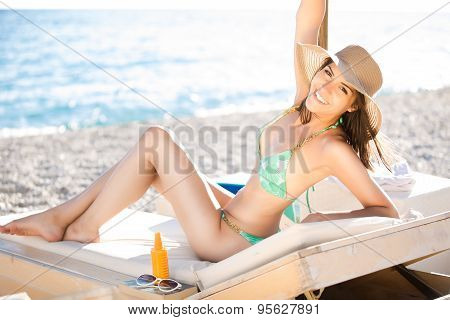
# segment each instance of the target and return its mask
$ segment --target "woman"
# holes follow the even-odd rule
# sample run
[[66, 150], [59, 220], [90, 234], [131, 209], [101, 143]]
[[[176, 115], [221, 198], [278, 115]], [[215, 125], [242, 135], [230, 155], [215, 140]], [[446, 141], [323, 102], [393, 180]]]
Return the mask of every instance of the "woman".
[[[294, 105], [279, 116], [270, 127], [261, 132], [258, 150], [261, 158], [247, 184], [234, 196], [210, 181], [196, 169], [186, 153], [176, 142], [170, 131], [158, 126], [152, 126], [142, 135], [136, 145], [116, 164], [79, 195], [63, 204], [36, 215], [14, 221], [0, 228], [0, 232], [23, 235], [39, 235], [49, 241], [71, 240], [83, 242], [98, 241], [100, 225], [137, 200], [152, 186], [170, 202], [192, 248], [200, 258], [211, 261], [219, 261], [244, 249], [277, 232], [283, 209], [312, 185], [330, 175], [338, 177], [357, 198], [365, 208], [349, 212], [328, 214], [312, 213], [301, 222], [308, 222], [347, 218], [373, 216], [398, 217], [398, 213], [392, 202], [368, 175], [367, 169], [371, 169], [369, 141], [373, 140], [381, 159], [386, 162], [376, 136], [381, 124], [381, 113], [370, 97], [381, 87], [382, 77], [377, 64], [364, 49], [358, 46], [349, 46], [333, 55], [317, 46], [317, 36], [325, 11], [325, 1], [303, 0], [298, 10], [295, 40], [295, 69], [297, 90]], [[275, 140], [274, 129], [284, 137], [281, 142]], [[220, 208], [216, 209], [214, 200], [219, 203]]]

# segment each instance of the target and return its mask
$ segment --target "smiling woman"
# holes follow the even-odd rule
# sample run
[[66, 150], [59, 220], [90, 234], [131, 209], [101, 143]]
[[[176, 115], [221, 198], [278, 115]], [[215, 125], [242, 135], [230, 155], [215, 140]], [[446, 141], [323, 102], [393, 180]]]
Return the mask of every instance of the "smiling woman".
[[[342, 114], [342, 126], [346, 134], [347, 141], [352, 147], [358, 155], [365, 167], [369, 169], [373, 169], [373, 164], [371, 161], [371, 156], [377, 156], [390, 171], [390, 163], [395, 158], [394, 149], [389, 140], [371, 128], [369, 116], [366, 109], [363, 107], [366, 103], [365, 95], [351, 87], [351, 85], [344, 81], [342, 74], [338, 69], [331, 57], [327, 57], [317, 71], [311, 83], [311, 91], [313, 92], [300, 102], [296, 109], [299, 113], [299, 117], [302, 124], [310, 123], [313, 114], [317, 117], [324, 117], [338, 114]], [[326, 86], [320, 86], [321, 81], [326, 83]], [[373, 140], [373, 146], [369, 145], [371, 140]], [[333, 81], [336, 77], [339, 81]], [[371, 149], [376, 148], [376, 152]]]
[[[218, 262], [280, 231], [279, 225], [282, 212], [289, 204], [316, 183], [329, 176], [335, 176], [352, 192], [362, 205], [363, 209], [326, 215], [332, 219], [375, 216], [398, 217], [398, 212], [390, 199], [370, 177], [367, 170], [371, 165], [369, 158], [369, 142], [374, 140], [379, 155], [384, 159], [376, 138], [381, 125], [381, 112], [371, 97], [380, 89], [382, 82], [381, 70], [368, 52], [360, 46], [350, 45], [333, 55], [317, 45], [317, 35], [325, 10], [325, 0], [303, 0], [298, 10], [295, 49], [295, 69], [297, 89], [296, 103], [276, 121], [278, 128], [288, 139], [277, 141], [272, 137], [270, 127], [261, 132], [260, 146], [264, 145], [256, 169], [242, 189], [230, 201], [225, 197], [213, 197], [220, 189], [211, 186], [196, 166], [171, 129], [160, 125], [152, 125], [144, 131], [131, 149], [113, 166], [80, 194], [65, 203], [35, 215], [17, 220], [0, 227], [0, 232], [21, 235], [38, 235], [50, 241], [70, 240], [86, 243], [100, 241], [100, 226], [143, 196], [149, 188], [153, 187], [169, 201], [192, 249], [201, 259]], [[318, 221], [321, 216], [319, 212], [308, 215], [302, 222]], [[267, 152], [267, 147], [271, 148], [279, 152]], [[216, 199], [222, 208], [216, 208]]]

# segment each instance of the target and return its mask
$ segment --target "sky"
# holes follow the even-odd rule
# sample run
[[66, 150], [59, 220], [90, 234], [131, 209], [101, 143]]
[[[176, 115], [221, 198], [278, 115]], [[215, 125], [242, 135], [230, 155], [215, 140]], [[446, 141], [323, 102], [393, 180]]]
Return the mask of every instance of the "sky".
[[[200, 9], [217, 10], [296, 10], [301, 0], [0, 0], [0, 8], [31, 9], [176, 9], [185, 10], [189, 9], [196, 10]], [[385, 11], [408, 12], [431, 12], [443, 5], [447, 3], [442, 12], [450, 12], [450, 6], [448, 0], [370, 0], [329, 0], [329, 4], [330, 10], [345, 11]]]

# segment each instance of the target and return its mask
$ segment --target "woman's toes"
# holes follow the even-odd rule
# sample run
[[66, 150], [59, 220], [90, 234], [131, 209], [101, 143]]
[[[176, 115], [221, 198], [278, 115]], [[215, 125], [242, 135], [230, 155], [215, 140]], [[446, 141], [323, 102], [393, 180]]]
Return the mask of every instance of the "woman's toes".
[[9, 234], [13, 235], [26, 236], [40, 236], [46, 240], [50, 242], [60, 241], [62, 238], [64, 232], [63, 228], [55, 223], [52, 219], [48, 219], [44, 216], [37, 216], [31, 216], [13, 221], [4, 226], [0, 227], [0, 232]]
[[17, 224], [14, 222], [12, 222], [5, 226], [8, 228], [8, 233], [12, 235], [13, 235], [17, 233]]
[[0, 233], [10, 233], [10, 229], [9, 228], [6, 224], [5, 226], [0, 226]]
[[6, 227], [8, 227], [9, 231], [8, 233], [12, 235], [24, 235], [24, 232], [18, 223], [14, 222], [10, 222]]

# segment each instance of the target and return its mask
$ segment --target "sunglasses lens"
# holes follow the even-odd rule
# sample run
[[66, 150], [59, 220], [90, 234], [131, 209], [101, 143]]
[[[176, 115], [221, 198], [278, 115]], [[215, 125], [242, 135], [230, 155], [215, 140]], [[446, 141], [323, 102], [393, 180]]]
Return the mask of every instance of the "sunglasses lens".
[[159, 286], [160, 290], [165, 291], [171, 291], [177, 288], [178, 288], [179, 285], [178, 282], [168, 279], [166, 279], [159, 282]]
[[156, 279], [156, 277], [152, 275], [151, 275], [146, 274], [139, 276], [136, 281], [137, 284], [140, 285], [148, 285], [154, 283]]

